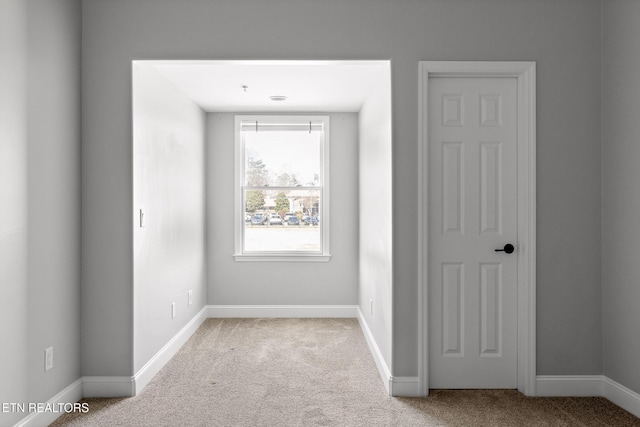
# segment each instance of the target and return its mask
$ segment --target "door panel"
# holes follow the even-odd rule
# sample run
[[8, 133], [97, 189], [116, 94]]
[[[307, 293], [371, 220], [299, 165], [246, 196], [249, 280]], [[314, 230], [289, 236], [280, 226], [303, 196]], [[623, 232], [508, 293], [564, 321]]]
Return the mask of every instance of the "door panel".
[[441, 148], [442, 154], [442, 228], [444, 234], [464, 235], [464, 180], [464, 171], [463, 167], [464, 153], [464, 147], [462, 142], [456, 142], [444, 141]]
[[511, 254], [494, 251], [508, 243], [517, 247], [517, 87], [515, 78], [495, 78], [435, 77], [429, 79], [429, 322], [430, 388], [515, 388], [517, 383], [517, 250]]
[[464, 314], [463, 310], [464, 304], [464, 265], [461, 263], [442, 263], [442, 317], [443, 321], [442, 330], [442, 353], [446, 356], [460, 356], [464, 354], [463, 346], [464, 342], [463, 330], [464, 318]]

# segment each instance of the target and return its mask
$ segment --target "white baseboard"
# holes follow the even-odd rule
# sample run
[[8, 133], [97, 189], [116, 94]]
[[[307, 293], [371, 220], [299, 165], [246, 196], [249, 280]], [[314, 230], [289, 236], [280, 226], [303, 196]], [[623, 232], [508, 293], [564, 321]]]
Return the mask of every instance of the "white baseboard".
[[251, 305], [206, 305], [207, 313], [207, 317], [212, 318], [357, 318], [357, 306], [353, 305]]
[[640, 418], [640, 394], [637, 393], [609, 378], [603, 375], [603, 396], [609, 400], [627, 411]]
[[359, 306], [356, 306], [358, 320], [371, 353], [386, 390], [391, 397], [392, 394], [392, 378], [389, 367], [388, 367], [376, 342], [364, 318], [364, 316]]
[[421, 397], [420, 390], [419, 381], [419, 377], [398, 377], [392, 376], [390, 380], [390, 395], [396, 397]]
[[65, 404], [78, 402], [83, 396], [83, 386], [82, 379], [78, 379], [46, 402], [45, 407], [49, 407], [54, 409], [54, 411], [40, 412], [32, 412], [26, 417], [13, 426], [16, 427], [36, 427], [49, 425], [59, 417], [66, 413], [64, 407], [60, 408], [59, 404]]
[[133, 391], [134, 395], [138, 394], [162, 368], [181, 348], [206, 319], [207, 310], [204, 306], [201, 311], [196, 314], [185, 326], [134, 375], [133, 379], [134, 389]]
[[640, 394], [633, 391], [611, 379], [603, 375], [592, 375], [588, 376], [536, 376], [536, 396], [599, 396], [604, 397], [637, 417], [640, 417]]
[[564, 376], [556, 376], [538, 375], [536, 378], [536, 396], [602, 396], [602, 375]]
[[135, 386], [133, 377], [125, 376], [87, 376], [82, 377], [83, 387], [83, 397], [89, 398], [98, 397], [102, 398], [115, 397], [130, 397], [135, 395]]
[[204, 321], [207, 317], [207, 308], [203, 307], [200, 311], [132, 377], [122, 376], [88, 376], [82, 378], [83, 384], [83, 397], [129, 397], [134, 396], [140, 392], [162, 368], [179, 350], [193, 334]]

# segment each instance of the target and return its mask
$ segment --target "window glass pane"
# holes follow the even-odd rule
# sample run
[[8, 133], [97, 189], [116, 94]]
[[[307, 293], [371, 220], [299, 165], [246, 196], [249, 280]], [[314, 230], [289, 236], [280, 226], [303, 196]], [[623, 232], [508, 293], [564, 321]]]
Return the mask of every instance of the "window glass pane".
[[329, 255], [328, 202], [322, 199], [329, 193], [324, 180], [328, 178], [329, 117], [324, 116], [236, 116], [238, 133], [237, 169], [240, 173], [236, 188], [242, 199], [242, 204], [238, 205], [236, 228], [236, 255], [265, 255], [284, 258], [296, 255]]
[[320, 186], [320, 143], [321, 131], [306, 131], [244, 131], [245, 157], [245, 175], [244, 186]]
[[320, 211], [320, 189], [304, 189], [254, 190], [244, 190], [245, 209], [244, 224], [244, 252], [270, 252], [274, 251], [283, 252], [321, 252]]

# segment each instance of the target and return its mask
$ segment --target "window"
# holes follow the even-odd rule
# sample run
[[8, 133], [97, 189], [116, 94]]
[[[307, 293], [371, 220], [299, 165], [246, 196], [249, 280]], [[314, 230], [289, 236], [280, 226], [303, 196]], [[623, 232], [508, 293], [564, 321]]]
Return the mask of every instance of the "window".
[[236, 247], [235, 258], [239, 261], [329, 261], [329, 116], [236, 116]]

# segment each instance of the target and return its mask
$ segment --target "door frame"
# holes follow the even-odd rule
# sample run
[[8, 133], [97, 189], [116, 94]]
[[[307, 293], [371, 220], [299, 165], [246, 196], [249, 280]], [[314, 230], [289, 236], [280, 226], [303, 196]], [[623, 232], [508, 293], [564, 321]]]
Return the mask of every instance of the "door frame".
[[418, 279], [418, 313], [419, 317], [418, 332], [418, 378], [420, 395], [425, 396], [429, 395], [429, 326], [428, 322], [429, 264], [428, 237], [429, 221], [428, 211], [429, 205], [428, 189], [429, 161], [428, 84], [431, 77], [512, 77], [517, 79], [517, 177], [518, 181], [517, 192], [518, 247], [517, 299], [518, 339], [517, 350], [517, 390], [528, 396], [535, 396], [536, 362], [536, 74], [536, 62], [468, 61], [419, 61], [419, 203], [418, 254], [419, 258]]

